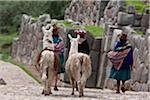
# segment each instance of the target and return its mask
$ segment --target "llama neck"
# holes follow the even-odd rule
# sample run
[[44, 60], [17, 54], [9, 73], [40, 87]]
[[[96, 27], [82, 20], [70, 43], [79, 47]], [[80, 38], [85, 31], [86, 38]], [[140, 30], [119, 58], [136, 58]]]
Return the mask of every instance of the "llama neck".
[[69, 55], [71, 55], [78, 52], [78, 46], [73, 46], [71, 45], [69, 53]]

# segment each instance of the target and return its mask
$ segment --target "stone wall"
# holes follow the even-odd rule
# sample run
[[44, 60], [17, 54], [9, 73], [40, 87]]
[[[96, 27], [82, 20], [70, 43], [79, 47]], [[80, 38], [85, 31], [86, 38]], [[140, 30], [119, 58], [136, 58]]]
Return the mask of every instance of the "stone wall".
[[[123, 31], [127, 33], [129, 42], [131, 43], [134, 49], [134, 67], [131, 74], [132, 74], [132, 79], [127, 82], [126, 83], [126, 87], [128, 90], [141, 91], [150, 91], [150, 81], [149, 83], [150, 75], [150, 69], [149, 71], [150, 65], [150, 52], [149, 48], [150, 48], [149, 40], [150, 36], [149, 34], [150, 32], [149, 17], [145, 17], [148, 16], [149, 16], [148, 9], [145, 9], [144, 13], [143, 14], [139, 14], [135, 12], [135, 8], [131, 6], [126, 9], [125, 8], [124, 1], [110, 1], [106, 7], [104, 15], [104, 17], [101, 23], [104, 27], [106, 31], [105, 40], [105, 44], [103, 50], [102, 48], [103, 53], [102, 54], [100, 63], [97, 83], [97, 87], [104, 88], [108, 88], [115, 89], [116, 87], [116, 81], [111, 79], [109, 79], [109, 76], [112, 65], [110, 61], [108, 59], [106, 53], [113, 48], [114, 40], [116, 40], [116, 32], [120, 32]], [[137, 29], [144, 32], [145, 36], [137, 35]], [[147, 22], [144, 21], [148, 20], [147, 21]]]
[[43, 34], [42, 29], [41, 29], [43, 25], [45, 25], [50, 22], [50, 17], [49, 15], [45, 15], [39, 16], [40, 17], [36, 20], [32, 18], [33, 17], [27, 15], [23, 15], [22, 18], [21, 23], [21, 27], [20, 34], [18, 38], [14, 39], [12, 47], [12, 58], [16, 59], [16, 60], [25, 64], [32, 65], [34, 65], [35, 60], [38, 53], [41, 51], [42, 47], [42, 42]]
[[109, 0], [72, 0], [71, 4], [70, 4], [69, 8], [66, 9], [65, 14], [65, 19], [72, 19], [72, 20], [81, 22], [82, 24], [91, 25], [99, 25], [101, 17], [103, 16], [103, 12], [105, 7], [107, 4]]

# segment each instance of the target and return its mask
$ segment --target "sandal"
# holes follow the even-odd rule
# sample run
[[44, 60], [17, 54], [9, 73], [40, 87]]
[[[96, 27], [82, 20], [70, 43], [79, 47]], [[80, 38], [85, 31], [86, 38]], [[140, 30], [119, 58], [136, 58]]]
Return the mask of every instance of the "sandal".
[[125, 93], [125, 88], [123, 87], [121, 87], [122, 92]]

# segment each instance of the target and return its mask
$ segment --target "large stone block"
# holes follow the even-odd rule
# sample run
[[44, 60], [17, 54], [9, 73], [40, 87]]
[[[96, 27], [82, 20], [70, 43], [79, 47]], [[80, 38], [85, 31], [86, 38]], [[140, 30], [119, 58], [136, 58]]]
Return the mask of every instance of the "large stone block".
[[100, 51], [102, 43], [102, 39], [104, 38], [96, 38], [94, 41], [93, 45], [92, 46], [92, 50], [95, 51]]
[[143, 85], [139, 84], [141, 83], [135, 82], [132, 87], [133, 90], [136, 91], [140, 91], [141, 90], [141, 86]]
[[141, 20], [139, 20], [135, 19], [134, 22], [133, 26], [138, 27], [142, 26], [141, 25]]
[[147, 83], [148, 79], [148, 75], [149, 71], [146, 67], [144, 63], [143, 65], [144, 67], [141, 74], [141, 78], [140, 83]]
[[141, 23], [141, 27], [143, 27], [142, 31], [143, 30], [145, 32], [146, 32], [146, 28], [147, 29], [149, 25], [149, 21], [150, 17], [149, 19], [149, 14], [145, 14], [142, 16]]
[[97, 85], [96, 86], [100, 88], [104, 88], [106, 76], [107, 76], [106, 73], [106, 68], [108, 60], [106, 56], [107, 56], [106, 53], [103, 53], [101, 57], [100, 65], [98, 73], [98, 78]]
[[118, 39], [117, 35], [122, 33], [122, 30], [118, 29], [114, 29], [112, 38], [111, 42], [110, 49], [113, 50], [115, 46]]
[[132, 69], [131, 74], [131, 80], [134, 82], [138, 81], [137, 80], [137, 75], [138, 73], [136, 69], [134, 69], [136, 68]]
[[135, 19], [140, 20], [141, 20], [142, 16], [142, 14], [140, 13], [136, 13], [135, 15]]
[[119, 12], [118, 14], [118, 18], [117, 21], [118, 25], [125, 26], [129, 25], [133, 25], [134, 21], [134, 15], [132, 14], [128, 14], [123, 12]]
[[148, 91], [148, 85], [146, 84], [142, 84], [141, 87], [141, 91]]
[[86, 87], [96, 87], [97, 79], [97, 73], [95, 72], [94, 71], [88, 79], [86, 85]]
[[[146, 43], [145, 38], [141, 37], [140, 37], [139, 41], [140, 41], [139, 45], [140, 57], [143, 58], [143, 54], [145, 51]], [[143, 59], [143, 61], [144, 61], [144, 60]]]
[[115, 79], [111, 79], [110, 78], [106, 79], [106, 81], [105, 88], [109, 88], [110, 89], [115, 90], [116, 86], [116, 80]]
[[138, 71], [137, 76], [137, 81], [140, 82], [141, 82], [141, 81], [143, 77], [142, 78], [142, 73], [144, 69], [145, 65], [144, 67], [144, 64], [140, 64], [137, 68], [137, 73]]
[[92, 70], [93, 72], [97, 72], [98, 70], [100, 58], [100, 52], [92, 51], [91, 50], [90, 55], [92, 63]]

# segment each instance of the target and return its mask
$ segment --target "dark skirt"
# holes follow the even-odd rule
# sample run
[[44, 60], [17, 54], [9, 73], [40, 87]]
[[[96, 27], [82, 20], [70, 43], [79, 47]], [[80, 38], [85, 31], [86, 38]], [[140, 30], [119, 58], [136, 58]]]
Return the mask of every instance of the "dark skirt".
[[111, 69], [110, 76], [109, 77], [114, 79], [119, 80], [125, 81], [131, 79], [131, 70], [128, 66], [128, 68], [120, 68], [120, 70], [116, 70], [114, 67], [114, 65]]
[[62, 53], [60, 54], [59, 55], [60, 61], [60, 65], [58, 70], [58, 74], [63, 73], [65, 72], [64, 63], [64, 54]]

